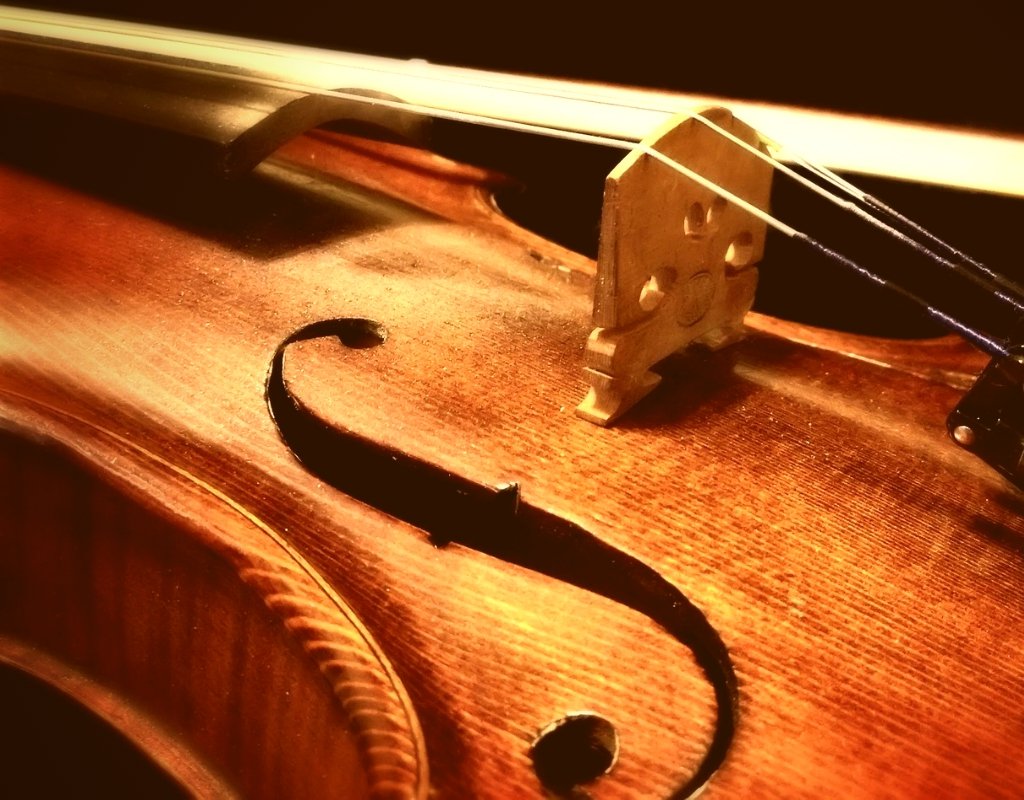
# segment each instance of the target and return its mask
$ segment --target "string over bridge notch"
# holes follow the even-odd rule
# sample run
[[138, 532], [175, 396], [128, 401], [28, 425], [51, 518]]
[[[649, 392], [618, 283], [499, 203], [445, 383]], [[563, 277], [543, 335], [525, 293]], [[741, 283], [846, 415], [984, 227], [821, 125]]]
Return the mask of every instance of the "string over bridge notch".
[[[606, 178], [594, 302], [594, 329], [587, 342], [584, 368], [591, 388], [575, 413], [588, 421], [607, 427], [659, 384], [660, 377], [650, 369], [671, 354], [697, 344], [716, 349], [742, 337], [744, 316], [752, 305], [757, 281], [757, 265], [763, 254], [767, 223], [687, 175], [687, 171], [767, 212], [773, 166], [691, 115], [679, 115], [665, 122], [624, 159]], [[761, 148], [759, 135], [724, 108], [711, 108], [700, 112], [705, 119], [755, 148]], [[684, 172], [669, 167], [673, 163], [686, 167]]]

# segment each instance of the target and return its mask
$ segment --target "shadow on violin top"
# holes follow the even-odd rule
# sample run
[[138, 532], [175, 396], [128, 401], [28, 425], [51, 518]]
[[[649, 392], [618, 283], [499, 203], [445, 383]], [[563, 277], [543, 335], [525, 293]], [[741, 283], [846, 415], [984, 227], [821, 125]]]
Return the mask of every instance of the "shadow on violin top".
[[258, 260], [272, 260], [335, 241], [410, 222], [431, 219], [428, 213], [395, 199], [382, 197], [324, 173], [308, 175], [299, 167], [274, 159], [235, 180], [225, 180], [209, 168], [209, 155], [193, 142], [173, 135], [109, 121], [89, 115], [55, 111], [12, 102], [5, 105], [5, 119], [0, 142], [5, 161], [31, 173], [59, 181], [105, 201], [155, 219]]

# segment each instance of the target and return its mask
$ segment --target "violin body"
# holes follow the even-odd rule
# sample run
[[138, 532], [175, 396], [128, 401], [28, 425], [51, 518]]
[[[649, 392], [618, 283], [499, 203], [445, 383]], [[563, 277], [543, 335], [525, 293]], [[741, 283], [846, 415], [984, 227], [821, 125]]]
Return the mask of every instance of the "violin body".
[[718, 353], [674, 357], [664, 365], [662, 385], [615, 428], [599, 429], [571, 413], [586, 391], [581, 366], [593, 292], [593, 263], [513, 225], [490, 202], [496, 177], [416, 150], [322, 132], [300, 137], [234, 185], [202, 181], [169, 156], [102, 154], [103, 142], [75, 143], [90, 159], [67, 158], [58, 132], [29, 146], [8, 135], [0, 177], [0, 406], [4, 509], [0, 538], [0, 662], [55, 689], [118, 730], [177, 791], [208, 796], [541, 797], [531, 749], [543, 729], [575, 712], [591, 711], [613, 724], [620, 740], [615, 766], [584, 788], [594, 798], [665, 797], [694, 773], [716, 728], [715, 696], [694, 654], [644, 613], [559, 579], [495, 558], [389, 515], [321, 479], [283, 440], [265, 399], [274, 354], [301, 328], [328, 319], [369, 320], [381, 334], [369, 347], [326, 336], [292, 343], [284, 354], [285, 381], [323, 426], [472, 481], [519, 485], [523, 499], [648, 565], [702, 610], [727, 646], [738, 677], [739, 721], [724, 765], [708, 786], [708, 797], [1011, 797], [1024, 776], [1013, 746], [1024, 737], [1022, 503], [1012, 487], [944, 438], [944, 418], [983, 362], [959, 341], [883, 342], [751, 316], [747, 339]]

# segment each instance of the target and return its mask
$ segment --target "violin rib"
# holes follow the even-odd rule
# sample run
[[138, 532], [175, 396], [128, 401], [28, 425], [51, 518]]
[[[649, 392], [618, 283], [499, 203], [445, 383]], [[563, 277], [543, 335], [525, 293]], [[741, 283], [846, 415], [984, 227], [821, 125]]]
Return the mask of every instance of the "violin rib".
[[0, 660], [39, 676], [131, 737], [175, 783], [192, 796], [294, 796], [322, 792], [341, 797], [422, 798], [429, 785], [422, 733], [407, 695], [379, 646], [335, 591], [266, 523], [189, 472], [106, 431], [90, 431], [89, 423], [41, 407], [42, 419], [33, 419], [5, 405], [4, 422], [18, 421], [33, 433], [29, 439], [3, 434], [4, 506], [12, 510], [0, 533], [2, 581], [6, 589], [0, 614], [8, 638], [0, 638]]

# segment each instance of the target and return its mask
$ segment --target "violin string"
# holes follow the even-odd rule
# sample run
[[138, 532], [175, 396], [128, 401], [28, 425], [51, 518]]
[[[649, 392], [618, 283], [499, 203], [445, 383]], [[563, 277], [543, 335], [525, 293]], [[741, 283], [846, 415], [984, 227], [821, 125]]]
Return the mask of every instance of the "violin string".
[[[1011, 305], [1019, 312], [1024, 312], [1024, 302], [1009, 295], [1008, 290], [1019, 297], [1024, 296], [1024, 290], [893, 209], [821, 165], [815, 164], [759, 132], [764, 143], [777, 153], [784, 152], [798, 165], [856, 199], [862, 206], [848, 202], [805, 178], [776, 157], [770, 156], [740, 139], [701, 115], [694, 115], [695, 119], [763, 160], [770, 160], [777, 169], [839, 207], [883, 231], [948, 270], [964, 276], [985, 289], [1002, 302]], [[455, 76], [449, 68], [431, 68], [430, 80], [452, 84], [499, 87], [507, 91], [595, 103], [608, 107], [618, 107], [671, 113], [667, 105], [651, 104], [643, 106], [610, 102], [596, 92], [582, 90], [541, 91], [515, 86], [515, 77], [475, 75], [473, 81]], [[234, 52], [282, 57], [282, 48], [271, 43], [230, 39], [226, 41], [198, 32], [163, 33], [159, 28], [134, 33], [138, 38], [181, 42], [202, 46], [209, 44]], [[406, 77], [413, 71], [390, 64], [386, 59], [372, 60], [367, 56], [356, 69]], [[339, 67], [345, 67], [346, 57], [310, 48], [293, 48], [301, 52], [307, 61]], [[903, 231], [886, 223], [866, 210], [864, 204], [903, 227]], [[947, 255], [943, 256], [905, 233], [910, 230]], [[122, 34], [121, 26], [93, 27], [88, 29], [113, 34]], [[84, 24], [67, 26], [86, 30]], [[960, 263], [950, 262], [949, 257], [957, 259]], [[313, 87], [305, 86], [307, 92]]]
[[[1011, 306], [1019, 312], [1024, 312], [1024, 302], [1006, 293], [1001, 287], [1005, 281], [993, 280], [998, 275], [983, 267], [987, 277], [965, 268], [963, 264], [954, 262], [854, 203], [828, 190], [823, 186], [810, 180], [780, 160], [745, 141], [701, 114], [694, 114], [692, 118], [757, 158], [767, 163], [819, 196], [876, 228], [952, 273], [963, 276], [990, 293], [1002, 302]], [[960, 256], [959, 251], [934, 237], [942, 248]], [[846, 184], [864, 199], [871, 197], [851, 184]], [[817, 172], [816, 166], [801, 159], [799, 165]], [[914, 225], [912, 221], [893, 211], [899, 220]], [[974, 266], [983, 266], [968, 257], [963, 256]], [[776, 143], [765, 141], [770, 148]], [[923, 234], [928, 232], [921, 227]], [[886, 216], [893, 217], [886, 211]]]
[[[403, 77], [427, 78], [431, 81], [477, 88], [484, 86], [525, 95], [592, 103], [603, 107], [676, 114], [679, 109], [667, 100], [660, 103], [648, 99], [644, 104], [613, 101], [598, 89], [560, 87], [558, 91], [542, 89], [531, 82], [528, 88], [518, 85], [531, 79], [435, 65], [419, 60], [397, 62], [392, 59], [332, 52], [310, 47], [280, 44], [198, 32], [119, 23], [114, 20], [62, 19], [62, 27], [121, 36], [205, 47], [237, 53], [264, 55], [279, 58], [293, 58], [299, 52], [307, 63]], [[865, 204], [914, 231], [951, 256], [970, 265], [1001, 285], [1005, 285], [1019, 295], [1024, 291], [969, 255], [961, 251], [822, 165], [815, 164], [759, 131], [759, 135], [766, 145], [777, 152], [787, 153], [792, 161]], [[724, 136], [725, 131], [702, 117], [697, 118]], [[775, 157], [774, 161], [793, 179], [797, 176]], [[33, 22], [30, 18], [7, 15], [10, 20]], [[303, 83], [304, 91], [317, 91], [316, 87]], [[472, 73], [472, 79], [462, 76], [462, 72]]]
[[942, 239], [919, 223], [848, 181], [825, 166], [808, 161], [788, 147], [760, 134], [766, 145], [778, 152], [785, 152], [791, 162], [815, 174], [823, 180], [835, 186], [865, 205], [869, 206], [906, 229], [910, 230], [944, 252], [948, 257], [957, 259], [981, 273], [994, 283], [1020, 296], [1024, 295], [1024, 289], [1020, 285], [988, 267], [987, 265]]
[[[763, 153], [699, 114], [695, 114], [694, 118], [763, 159], [770, 161], [790, 177], [846, 211], [873, 225], [947, 269], [964, 275], [1019, 311], [1024, 311], [1024, 289], [902, 214], [843, 178], [825, 166], [816, 164], [758, 131], [765, 144], [776, 151], [788, 153], [790, 160], [890, 219], [917, 234], [944, 253], [945, 257], [893, 226], [887, 224], [864, 209], [845, 201], [799, 175], [780, 159]], [[546, 91], [512, 85], [516, 78], [503, 76], [485, 76], [478, 82], [475, 74], [473, 82], [444, 72], [445, 68], [437, 68], [439, 74], [430, 74], [431, 80], [462, 85], [485, 85], [517, 93], [593, 103], [635, 110], [661, 112], [674, 115], [679, 111], [668, 104], [649, 103], [645, 104], [611, 102], [597, 91], [575, 90]], [[407, 71], [389, 65], [368, 67], [374, 71], [397, 75], [408, 75]], [[1008, 295], [995, 286], [1014, 292], [1017, 298]], [[982, 274], [984, 278], [966, 268], [968, 266]], [[950, 262], [950, 257], [963, 263]], [[325, 58], [321, 63], [331, 63]]]
[[[426, 105], [347, 91], [326, 89], [305, 83], [249, 73], [239, 73], [231, 71], [230, 77], [244, 83], [288, 91], [337, 99], [359, 104], [416, 114], [421, 116], [530, 134], [631, 151], [640, 141], [629, 137], [618, 137], [507, 119], [478, 113]], [[175, 63], [174, 69], [184, 72], [218, 78], [224, 78], [225, 71], [214, 66], [206, 67], [191, 63]], [[147, 54], [138, 54], [127, 50], [116, 52], [115, 57], [121, 60], [150, 64], [152, 60]], [[44, 45], [57, 49], [68, 49], [58, 45]]]
[[[861, 206], [846, 202], [802, 177], [776, 157], [769, 157], [698, 114], [698, 120], [761, 158], [771, 158], [773, 164], [787, 175], [831, 202], [897, 239], [944, 268], [962, 275], [989, 291], [1002, 302], [1011, 305], [1019, 312], [1024, 312], [1024, 289], [945, 241], [917, 223], [823, 166], [809, 161], [787, 147], [759, 132], [764, 143], [777, 153], [786, 153], [793, 162], [858, 201]], [[139, 38], [215, 47], [237, 53], [256, 54], [280, 58], [300, 52], [305, 61], [316, 64], [403, 77], [427, 78], [434, 82], [478, 88], [484, 86], [521, 94], [592, 103], [602, 106], [674, 114], [678, 110], [668, 102], [624, 103], [612, 101], [598, 90], [575, 89], [544, 90], [532, 85], [528, 88], [519, 85], [524, 79], [514, 76], [493, 75], [472, 70], [472, 80], [455, 69], [418, 61], [395, 63], [388, 59], [332, 53], [319, 49], [232, 38], [187, 31], [166, 32], [146, 26], [143, 30], [132, 29], [131, 33]], [[109, 23], [107, 27], [67, 24], [78, 29], [89, 29], [116, 35], [126, 35], [124, 27]], [[866, 206], [904, 229], [887, 224], [868, 212]], [[910, 236], [908, 230], [945, 254], [944, 256]], [[304, 91], [316, 90], [306, 84]], [[431, 107], [436, 117], [438, 109]]]
[[[233, 78], [252, 84], [334, 98], [365, 105], [381, 107], [426, 116], [629, 151], [640, 150], [765, 223], [787, 237], [799, 241], [877, 284], [905, 297], [942, 325], [957, 331], [973, 344], [991, 355], [1007, 355], [1006, 349], [988, 334], [970, 327], [930, 304], [920, 297], [823, 244], [751, 203], [651, 147], [635, 140], [488, 116], [476, 113], [433, 107], [342, 91], [323, 89], [298, 82], [245, 73], [232, 73]], [[177, 70], [223, 78], [223, 71], [190, 63], [174, 65]], [[142, 62], [152, 60], [137, 52], [121, 51], [117, 57]]]
[[911, 291], [885, 278], [851, 258], [825, 245], [809, 235], [787, 225], [758, 207], [746, 201], [651, 147], [642, 144], [637, 148], [749, 213], [789, 237], [842, 265], [879, 286], [901, 296], [919, 307], [929, 316], [943, 326], [956, 331], [975, 346], [993, 356], [1007, 357], [1009, 353], [1005, 345], [988, 334], [966, 324], [938, 308]]
[[[473, 69], [438, 65], [422, 59], [401, 60], [382, 57], [335, 52], [301, 45], [285, 44], [202, 32], [127, 23], [88, 17], [60, 20], [58, 27], [82, 31], [201, 47], [212, 47], [222, 51], [287, 59], [292, 59], [300, 52], [304, 61], [317, 65], [373, 72], [400, 77], [424, 77], [413, 73], [414, 69], [429, 71], [430, 81], [473, 87], [498, 88], [512, 92], [568, 100], [576, 100], [627, 109], [660, 112], [670, 115], [678, 114], [678, 108], [667, 103], [663, 105], [643, 105], [609, 102], [608, 98], [595, 92], [544, 91], [515, 85], [531, 79], [515, 75], [503, 75]], [[32, 17], [3, 13], [0, 19], [26, 23], [37, 23]], [[151, 57], [160, 53], [138, 49], [136, 53]], [[473, 80], [459, 76], [459, 72], [473, 73]], [[306, 85], [306, 91], [316, 91], [317, 87]]]
[[[459, 74], [458, 68], [438, 66], [419, 60], [395, 63], [388, 59], [359, 56], [360, 65], [351, 65], [352, 57], [313, 48], [298, 47], [306, 61], [316, 64], [354, 69], [402, 77], [426, 77], [435, 82], [478, 88], [484, 86], [522, 94], [593, 103], [601, 106], [674, 114], [679, 110], [668, 102], [624, 103], [612, 101], [598, 90], [565, 89], [544, 91], [532, 85], [528, 89], [516, 84], [523, 78], [473, 71], [472, 80]], [[883, 226], [863, 209], [840, 201], [836, 196], [821, 192], [817, 185], [806, 181], [776, 157], [772, 161], [788, 175], [837, 205], [878, 227], [945, 267], [972, 275], [963, 265], [969, 265], [996, 284], [1020, 296], [1024, 295], [1024, 289], [889, 206], [824, 166], [811, 162], [798, 153], [759, 132], [760, 137], [770, 149], [788, 154], [790, 160], [907, 229], [911, 230], [950, 257], [964, 263], [954, 264], [947, 259], [936, 258], [937, 254], [892, 226]], [[226, 41], [194, 31], [186, 41], [202, 46], [210, 43], [229, 51], [279, 57], [287, 54], [272, 43], [232, 39]], [[994, 289], [1000, 299], [1011, 304], [1019, 311], [1024, 311], [1024, 303]], [[722, 135], [729, 135], [725, 130], [703, 117], [696, 118]], [[173, 41], [173, 37], [148, 30], [144, 37]], [[750, 149], [746, 142], [730, 136], [733, 141]]]

